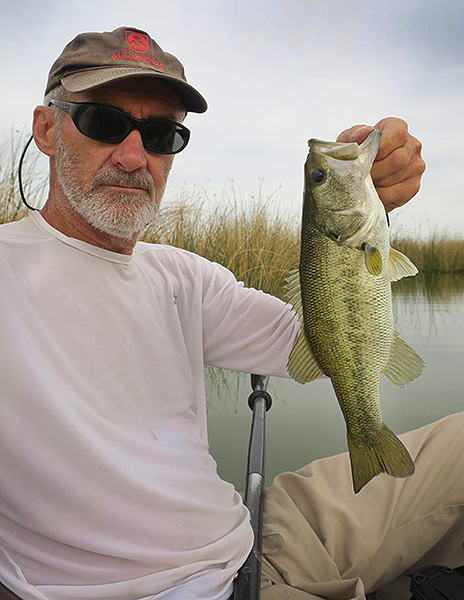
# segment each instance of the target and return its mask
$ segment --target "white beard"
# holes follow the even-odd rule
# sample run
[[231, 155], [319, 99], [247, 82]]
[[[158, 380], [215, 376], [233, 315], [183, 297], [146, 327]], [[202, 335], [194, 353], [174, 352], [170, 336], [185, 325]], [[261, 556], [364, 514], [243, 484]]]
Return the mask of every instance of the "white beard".
[[[108, 164], [102, 166], [97, 172], [87, 190], [82, 188], [86, 166], [84, 161], [78, 161], [65, 145], [60, 129], [57, 127], [55, 162], [58, 180], [66, 196], [74, 210], [82, 216], [90, 225], [99, 230], [122, 239], [132, 239], [135, 234], [140, 232], [157, 214], [164, 191], [165, 185], [160, 189], [156, 189], [152, 177], [135, 171], [130, 173], [121, 170]], [[117, 192], [102, 186], [115, 185], [131, 186], [146, 189], [146, 194], [126, 192]]]

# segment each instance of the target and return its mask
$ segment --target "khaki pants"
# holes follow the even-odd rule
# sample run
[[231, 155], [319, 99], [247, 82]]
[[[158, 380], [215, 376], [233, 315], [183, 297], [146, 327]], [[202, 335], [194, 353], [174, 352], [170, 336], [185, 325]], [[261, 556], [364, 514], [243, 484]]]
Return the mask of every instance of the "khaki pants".
[[395, 479], [382, 474], [370, 482], [357, 495], [353, 494], [348, 453], [320, 460], [296, 472], [279, 475], [265, 494], [263, 529], [263, 551], [262, 600], [308, 600], [317, 597], [333, 600], [364, 599], [365, 594], [378, 589], [409, 569], [415, 569], [421, 564], [449, 564], [451, 556], [460, 551], [461, 564], [464, 564], [462, 553], [464, 538], [463, 504], [464, 500], [464, 412], [446, 418], [400, 437], [415, 460], [417, 473], [406, 479]]
[[[406, 571], [413, 571], [422, 564], [447, 564], [452, 567], [450, 556], [458, 557], [458, 564], [463, 564], [464, 521], [463, 516], [464, 488], [464, 412], [446, 418], [401, 437], [416, 462], [416, 473], [408, 479], [395, 479], [382, 474], [370, 482], [357, 495], [353, 494], [348, 454], [344, 454], [317, 461], [294, 473], [285, 473], [277, 477], [265, 494], [263, 534], [263, 567], [261, 600], [312, 600], [316, 597], [331, 600], [364, 600], [365, 594], [378, 589]], [[18, 597], [0, 586], [0, 599], [12, 600]]]
[[15, 594], [10, 590], [7, 588], [0, 582], [0, 600], [21, 600], [20, 597]]

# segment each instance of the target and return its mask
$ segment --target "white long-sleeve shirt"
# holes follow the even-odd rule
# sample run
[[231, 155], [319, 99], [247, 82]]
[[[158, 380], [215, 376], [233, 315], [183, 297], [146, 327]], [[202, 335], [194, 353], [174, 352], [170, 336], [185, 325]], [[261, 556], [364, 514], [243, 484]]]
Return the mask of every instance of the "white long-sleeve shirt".
[[243, 371], [286, 376], [286, 361], [300, 327], [292, 310], [278, 299], [239, 284], [229, 271], [196, 255], [171, 247], [138, 243], [132, 255], [116, 254], [68, 237], [50, 227], [38, 213], [19, 222], [0, 226], [0, 580], [24, 599], [78, 600], [85, 599], [137, 600], [142, 598], [224, 600], [231, 593], [233, 576], [250, 551], [252, 539], [248, 513], [234, 487], [218, 478], [215, 462], [208, 452], [203, 364]]

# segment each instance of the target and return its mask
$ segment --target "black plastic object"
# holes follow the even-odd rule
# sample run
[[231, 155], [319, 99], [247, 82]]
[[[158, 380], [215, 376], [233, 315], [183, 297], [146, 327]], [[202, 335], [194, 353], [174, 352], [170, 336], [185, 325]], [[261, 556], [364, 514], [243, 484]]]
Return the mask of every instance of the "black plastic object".
[[18, 169], [18, 180], [20, 196], [24, 204], [28, 209], [33, 210], [38, 210], [38, 208], [31, 206], [26, 200], [23, 188], [22, 181], [22, 167], [25, 155], [29, 146], [33, 140], [33, 136], [31, 135], [26, 143], [24, 148], [20, 157]]
[[421, 569], [411, 578], [410, 590], [412, 594], [412, 600], [464, 600], [464, 576], [459, 572], [462, 568], [456, 569], [452, 569], [446, 566], [432, 565]]
[[262, 553], [262, 524], [265, 456], [265, 415], [272, 405], [272, 398], [266, 390], [269, 378], [252, 374], [251, 379], [253, 391], [249, 398], [249, 405], [253, 413], [248, 460], [248, 466], [246, 482], [245, 503], [250, 513], [250, 520], [254, 536], [254, 541], [252, 549], [247, 559], [239, 571], [234, 586], [234, 600], [259, 600], [260, 595]]

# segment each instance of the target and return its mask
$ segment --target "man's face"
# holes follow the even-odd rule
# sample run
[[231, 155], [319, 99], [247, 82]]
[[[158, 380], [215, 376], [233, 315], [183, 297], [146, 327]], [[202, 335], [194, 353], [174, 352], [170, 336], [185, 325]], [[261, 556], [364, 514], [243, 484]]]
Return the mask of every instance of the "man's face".
[[[140, 132], [134, 130], [119, 144], [105, 144], [87, 138], [77, 130], [69, 115], [65, 115], [56, 133], [56, 143], [55, 166], [58, 183], [72, 208], [94, 228], [122, 239], [131, 239], [137, 234], [156, 216], [173, 160], [173, 156], [153, 154], [143, 147]], [[128, 83], [111, 84], [85, 94], [74, 94], [68, 99], [75, 102], [96, 102], [109, 105], [142, 119], [159, 117], [181, 122], [184, 116], [184, 110], [179, 99], [170, 86], [161, 82], [137, 81], [132, 80]]]

